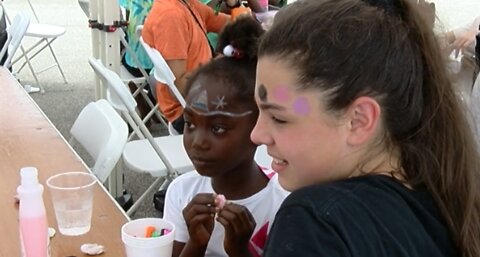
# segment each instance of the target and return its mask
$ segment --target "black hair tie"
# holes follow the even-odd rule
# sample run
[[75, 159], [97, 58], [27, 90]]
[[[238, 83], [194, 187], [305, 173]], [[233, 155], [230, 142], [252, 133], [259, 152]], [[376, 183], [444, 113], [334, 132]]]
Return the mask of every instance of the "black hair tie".
[[361, 0], [368, 4], [375, 7], [383, 9], [388, 15], [401, 16], [402, 10], [402, 6], [399, 0]]

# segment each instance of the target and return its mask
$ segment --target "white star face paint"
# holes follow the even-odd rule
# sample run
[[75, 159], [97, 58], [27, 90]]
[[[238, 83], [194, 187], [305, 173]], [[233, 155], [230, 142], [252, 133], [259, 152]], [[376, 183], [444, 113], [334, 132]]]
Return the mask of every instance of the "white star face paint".
[[218, 97], [210, 103], [214, 104], [216, 107], [214, 108], [219, 109], [224, 109], [227, 104], [225, 101], [225, 96], [220, 97], [216, 96]]

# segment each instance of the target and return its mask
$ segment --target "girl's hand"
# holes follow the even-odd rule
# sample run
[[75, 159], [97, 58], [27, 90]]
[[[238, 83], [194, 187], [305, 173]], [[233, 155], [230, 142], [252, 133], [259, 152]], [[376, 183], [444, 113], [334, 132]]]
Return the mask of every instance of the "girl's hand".
[[454, 41], [452, 45], [452, 46], [455, 51], [455, 56], [458, 57], [459, 52], [464, 49], [467, 48], [475, 42], [476, 38], [475, 36], [480, 32], [477, 28], [472, 28], [462, 35], [458, 36]]
[[215, 203], [215, 198], [213, 194], [205, 193], [200, 193], [195, 196], [188, 204], [183, 210], [183, 215], [188, 229], [191, 243], [198, 247], [206, 247], [210, 239], [214, 226], [214, 219], [216, 210]]
[[225, 229], [224, 248], [227, 253], [230, 257], [239, 256], [249, 256], [248, 244], [256, 226], [256, 223], [251, 213], [246, 207], [232, 203], [228, 203], [218, 212], [217, 221], [223, 225]]

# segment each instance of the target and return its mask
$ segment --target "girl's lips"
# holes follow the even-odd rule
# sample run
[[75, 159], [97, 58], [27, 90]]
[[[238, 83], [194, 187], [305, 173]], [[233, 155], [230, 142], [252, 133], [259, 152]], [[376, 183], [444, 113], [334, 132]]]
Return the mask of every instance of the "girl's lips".
[[209, 160], [201, 158], [192, 157], [191, 160], [194, 165], [208, 165], [214, 163], [214, 161], [213, 160]]
[[282, 172], [288, 165], [288, 162], [284, 160], [275, 158], [274, 157], [272, 161], [272, 165], [271, 165], [273, 170], [278, 173]]

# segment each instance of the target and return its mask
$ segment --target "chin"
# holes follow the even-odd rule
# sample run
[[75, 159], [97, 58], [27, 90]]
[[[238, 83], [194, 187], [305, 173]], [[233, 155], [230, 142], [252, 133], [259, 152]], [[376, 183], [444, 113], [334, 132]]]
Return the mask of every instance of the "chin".
[[300, 188], [302, 188], [301, 187], [292, 183], [292, 179], [291, 179], [284, 177], [280, 176], [278, 177], [279, 183], [283, 189], [288, 191], [291, 192], [296, 190]]
[[214, 177], [218, 176], [222, 174], [224, 170], [226, 170], [224, 166], [220, 165], [218, 165], [218, 163], [213, 164], [212, 162], [212, 164], [202, 165], [194, 165], [195, 168], [198, 173], [203, 176], [210, 177]]
[[217, 173], [212, 170], [203, 168], [196, 168], [197, 174], [198, 172], [201, 176], [210, 177], [214, 177], [216, 174]]

